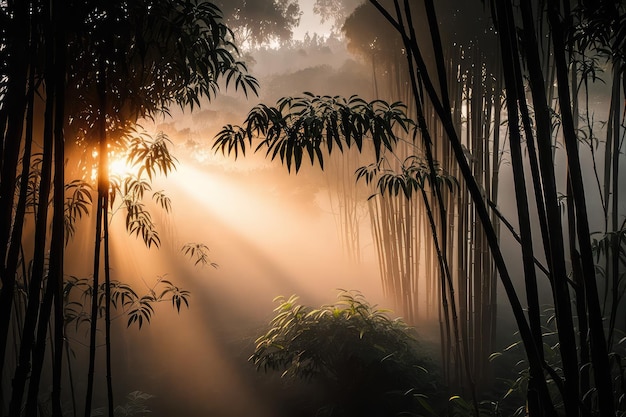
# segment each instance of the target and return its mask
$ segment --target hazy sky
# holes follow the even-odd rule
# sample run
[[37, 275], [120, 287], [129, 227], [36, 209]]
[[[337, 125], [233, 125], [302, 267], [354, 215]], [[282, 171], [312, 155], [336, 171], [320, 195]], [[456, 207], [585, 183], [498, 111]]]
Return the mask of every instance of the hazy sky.
[[321, 23], [320, 16], [315, 14], [313, 11], [313, 6], [316, 0], [300, 0], [300, 6], [302, 13], [300, 24], [294, 31], [293, 34], [294, 39], [302, 40], [307, 32], [311, 33], [316, 32], [320, 34], [328, 34], [332, 25], [330, 22]]

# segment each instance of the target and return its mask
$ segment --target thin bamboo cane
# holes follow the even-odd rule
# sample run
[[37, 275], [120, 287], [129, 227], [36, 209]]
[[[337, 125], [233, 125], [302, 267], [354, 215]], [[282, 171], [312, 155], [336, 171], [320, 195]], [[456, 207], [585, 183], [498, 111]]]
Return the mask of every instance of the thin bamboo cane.
[[[36, 340], [37, 317], [39, 313], [40, 295], [40, 289], [42, 285], [45, 268], [46, 248], [48, 241], [48, 200], [51, 189], [53, 153], [53, 119], [55, 87], [54, 82], [46, 84], [46, 96], [50, 98], [46, 102], [44, 117], [43, 157], [40, 188], [35, 230], [35, 246], [33, 252], [33, 267], [31, 273], [30, 290], [28, 294], [28, 302], [21, 342], [17, 369], [14, 376], [9, 411], [9, 416], [18, 417], [21, 413], [23, 396], [31, 364], [31, 353]], [[46, 78], [50, 81], [53, 61], [52, 48], [48, 48], [46, 52], [47, 73]]]

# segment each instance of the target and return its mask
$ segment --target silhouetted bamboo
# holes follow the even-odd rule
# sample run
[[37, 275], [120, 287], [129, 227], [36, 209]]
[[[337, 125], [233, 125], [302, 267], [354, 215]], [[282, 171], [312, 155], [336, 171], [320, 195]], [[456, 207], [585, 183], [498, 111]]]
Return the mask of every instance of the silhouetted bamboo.
[[[546, 259], [551, 259], [549, 231], [542, 187], [542, 181], [535, 142], [534, 130], [532, 126], [527, 104], [525, 99], [519, 101], [519, 106], [526, 139], [527, 149], [536, 206], [538, 216], [539, 228], [541, 235]], [[538, 45], [534, 30], [534, 21], [530, 2], [525, 1], [520, 4], [523, 26], [528, 29], [523, 31], [523, 40], [529, 65], [534, 67], [537, 88], [544, 83], [540, 78], [541, 72], [539, 69], [538, 60], [539, 56], [537, 52]], [[530, 319], [533, 327], [537, 327], [537, 316], [541, 314], [534, 309], [528, 313], [531, 313]], [[517, 81], [518, 95], [524, 97], [522, 93], [524, 90], [520, 79], [521, 75], [517, 75]], [[543, 344], [539, 353], [543, 356]], [[551, 275], [548, 271], [547, 276], [552, 281]], [[516, 71], [520, 71], [517, 68], [520, 64], [516, 64]], [[538, 141], [540, 137], [538, 133], [537, 137]]]
[[7, 272], [6, 256], [9, 249], [10, 235], [13, 220], [14, 196], [18, 163], [23, 131], [27, 100], [28, 53], [29, 49], [28, 41], [30, 28], [29, 1], [8, 2], [6, 15], [9, 21], [5, 28], [8, 41], [6, 45], [6, 56], [11, 58], [6, 62], [7, 73], [6, 77], [7, 81], [3, 101], [12, 105], [3, 107], [1, 125], [3, 134], [3, 141], [0, 147], [0, 195], [4, 197], [0, 199], [0, 278], [2, 285], [0, 292], [0, 376], [6, 361], [6, 346], [8, 342], [8, 333], [15, 287], [16, 274]]
[[[450, 271], [445, 269], [447, 265], [443, 260], [443, 254], [439, 245], [437, 229], [435, 222], [434, 216], [425, 191], [422, 185], [420, 192], [425, 206], [425, 210], [431, 230], [431, 236], [433, 240], [433, 246], [436, 252], [440, 274], [440, 294], [441, 304], [444, 320], [445, 338], [442, 337], [447, 354], [442, 359], [451, 359], [448, 352], [452, 352], [452, 341], [450, 333], [450, 307], [448, 301], [448, 292], [454, 300], [454, 291], [446, 291], [446, 289], [450, 290], [449, 281]], [[456, 353], [455, 358], [457, 365], [454, 370], [458, 372], [458, 363], [462, 361], [460, 355], [460, 351], [457, 346], [453, 351]], [[458, 326], [454, 324], [455, 338], [455, 343], [459, 344]], [[456, 308], [453, 307], [452, 310], [454, 323], [458, 323], [458, 319], [456, 316]], [[450, 379], [449, 361], [446, 365], [448, 375], [446, 376]], [[459, 376], [458, 374], [455, 376], [458, 381]]]
[[101, 267], [100, 261], [103, 236], [103, 223], [108, 221], [104, 216], [106, 200], [109, 191], [108, 174], [108, 151], [106, 117], [107, 102], [106, 93], [106, 69], [103, 55], [99, 60], [99, 69], [97, 81], [98, 102], [98, 126], [97, 130], [98, 138], [98, 177], [97, 198], [95, 208], [96, 216], [93, 269], [92, 293], [89, 342], [89, 358], [84, 410], [84, 417], [90, 417], [93, 397], [95, 370], [96, 340], [99, 303], [99, 296], [98, 291], [100, 284], [99, 278]]
[[73, 377], [73, 372], [71, 364], [71, 355], [69, 343], [67, 337], [65, 333], [66, 329], [64, 329], [64, 342], [63, 346], [64, 348], [67, 365], [70, 398], [71, 398], [72, 413], [72, 417], [76, 417], [77, 413], [76, 397], [75, 388]]
[[[562, 19], [559, 15], [559, 2], [555, 0], [548, 0], [548, 17], [552, 30], [552, 40], [554, 47], [554, 53], [559, 101], [563, 126], [563, 133], [572, 188], [572, 195], [576, 210], [577, 226], [577, 234], [580, 252], [583, 275], [585, 279], [585, 291], [589, 321], [591, 354], [593, 362], [594, 378], [598, 395], [598, 405], [600, 413], [608, 416], [614, 414], [613, 393], [608, 355], [602, 316], [595, 277], [595, 268], [591, 247], [587, 208], [574, 123], [571, 111], [571, 101], [569, 91], [567, 63], [565, 52], [564, 33], [568, 28], [563, 25]], [[568, 381], [566, 362], [566, 355], [562, 355], [566, 380], [566, 390]], [[572, 375], [578, 371], [578, 367], [570, 370]], [[579, 382], [576, 378], [569, 383]], [[576, 357], [571, 359], [574, 366]], [[570, 388], [573, 393], [575, 388]], [[562, 332], [559, 326], [559, 334]]]
[[[440, 229], [442, 233], [438, 234], [434, 221], [430, 221], [434, 240], [436, 244], [438, 240], [437, 235], [441, 236], [441, 247], [435, 246], [441, 270], [442, 295], [446, 288], [450, 295], [449, 301], [452, 317], [452, 324], [455, 338], [457, 366], [462, 367], [465, 371], [466, 385], [470, 392], [474, 408], [475, 415], [478, 416], [478, 404], [473, 374], [469, 362], [469, 351], [467, 337], [462, 337], [459, 328], [455, 293], [447, 257], [448, 249], [448, 233], [446, 207], [442, 195], [434, 163], [434, 157], [432, 151], [432, 142], [423, 112], [421, 102], [422, 98], [419, 89], [413, 62], [413, 54], [409, 42], [405, 39], [409, 72], [417, 117], [417, 124], [420, 129], [424, 145], [426, 158], [429, 166], [430, 184], [435, 193], [439, 210]], [[409, 2], [405, 0], [404, 5], [404, 19], [406, 19], [406, 27], [404, 26], [403, 19], [397, 0], [394, 0], [399, 26], [403, 33], [407, 32], [411, 39], [416, 40]], [[434, 15], [434, 6], [432, 2], [427, 8], [431, 25], [430, 32], [433, 40], [436, 58], [443, 59], [443, 53], [439, 39], [437, 21]], [[437, 63], [442, 94], [449, 106], [449, 101], [446, 85], [446, 80], [443, 63]], [[428, 213], [428, 201], [424, 200]]]
[[65, 180], [65, 138], [64, 134], [65, 114], [65, 94], [66, 48], [65, 25], [66, 8], [64, 0], [54, 0], [53, 5], [53, 15], [55, 51], [55, 61], [54, 82], [57, 87], [55, 108], [54, 143], [55, 150], [54, 207], [55, 217], [53, 221], [50, 274], [51, 278], [56, 280], [54, 288], [54, 334], [53, 338], [54, 354], [52, 368], [52, 382], [51, 401], [53, 417], [62, 417], [61, 393], [62, 389], [62, 365], [64, 345], [64, 326], [63, 295], [65, 236], [64, 222], [65, 218], [64, 206]]
[[[456, 293], [455, 302], [468, 304], [464, 301], [470, 299], [477, 301], [477, 306], [470, 316], [461, 309], [460, 313], [465, 319], [461, 318], [460, 333], [471, 332], [467, 337], [461, 336], [456, 345], [460, 349], [470, 339], [477, 341], [467, 355], [469, 361], [482, 372], [482, 365], [491, 351], [495, 337], [495, 319], [496, 279], [493, 264], [489, 257], [485, 236], [477, 222], [467, 222], [467, 230], [473, 234], [473, 241], [477, 243], [475, 247], [468, 247], [471, 243], [464, 237], [457, 239], [459, 235], [455, 230], [465, 230], [462, 225], [454, 223], [454, 213], [459, 212], [459, 219], [463, 217], [461, 210], [471, 214], [472, 209], [468, 202], [469, 197], [460, 186], [459, 194], [466, 196], [459, 200], [443, 194], [439, 199], [434, 187], [430, 198], [435, 201], [437, 229], [441, 234], [442, 244], [446, 249], [442, 252], [446, 262], [463, 260], [472, 265], [467, 274], [462, 273], [463, 263], [454, 267], [453, 282], [460, 287], [450, 289]], [[469, 103], [469, 96], [475, 116], [471, 117], [468, 111], [468, 123], [472, 128], [467, 130], [468, 138], [468, 148], [472, 148], [469, 143], [476, 143], [476, 149], [471, 149], [481, 161], [472, 168], [477, 174], [482, 168], [481, 178], [483, 186], [492, 187], [489, 158], [490, 151], [488, 145], [484, 146], [478, 142], [489, 130], [489, 121], [492, 113], [492, 94], [491, 85], [487, 88], [482, 87], [482, 82], [488, 82], [488, 76], [484, 76], [480, 71], [483, 67], [462, 69], [456, 68], [465, 61], [453, 56], [456, 50], [445, 54], [447, 67], [454, 75], [459, 71], [467, 71], [467, 77], [456, 82], [451, 82], [451, 86], [462, 85], [465, 89], [455, 89], [454, 100], [455, 122], [459, 127], [461, 112], [457, 96], [467, 93]], [[439, 269], [420, 268], [415, 265], [416, 256], [410, 266], [406, 258], [398, 258], [397, 262], [401, 262], [405, 271], [416, 271], [412, 281], [413, 285], [420, 282], [422, 273], [427, 294], [431, 294], [435, 287], [440, 285]], [[432, 160], [440, 162], [446, 173], [450, 172], [454, 175], [454, 163], [449, 163], [454, 159], [447, 141], [432, 141]], [[390, 94], [396, 94], [401, 101], [408, 100], [408, 110], [415, 115], [415, 106], [412, 90], [402, 87], [410, 82], [408, 72], [397, 76], [397, 82], [389, 85]], [[445, 135], [433, 107], [422, 98], [422, 102], [424, 117], [434, 139]], [[426, 233], [420, 242], [411, 242], [412, 251], [404, 251], [405, 256], [411, 253], [419, 253], [421, 244], [427, 251], [431, 249], [430, 233]], [[425, 152], [424, 145], [405, 148], [399, 145], [393, 152], [399, 156], [406, 152], [410, 155], [419, 152]], [[400, 74], [398, 65], [394, 62], [388, 65], [386, 74]], [[413, 202], [415, 209], [423, 214], [425, 205], [421, 202]], [[418, 300], [425, 303], [427, 312], [433, 296], [428, 296]], [[430, 23], [434, 25], [434, 3], [431, 8]], [[438, 76], [439, 82], [448, 83], [445, 72], [443, 77]], [[405, 294], [400, 294], [398, 298], [410, 301]], [[397, 42], [389, 49], [401, 48]], [[457, 360], [456, 366], [462, 367], [462, 363]], [[436, 298], [441, 299], [439, 289]], [[401, 15], [411, 17], [404, 11]], [[411, 219], [420, 218], [412, 214]], [[431, 261], [427, 257], [425, 266]], [[403, 236], [405, 242], [408, 242], [407, 236]], [[417, 95], [424, 97], [423, 91]], [[465, 257], [455, 255], [465, 253]], [[442, 344], [445, 337], [442, 331]], [[486, 190], [490, 195], [493, 190]], [[419, 298], [413, 297], [414, 303]], [[440, 214], [441, 206], [444, 214]], [[494, 155], [499, 153], [494, 149]], [[413, 224], [412, 229], [418, 229]], [[476, 323], [473, 322], [476, 313]], [[407, 216], [405, 209], [403, 216]], [[469, 287], [464, 283], [469, 282]]]
[[[26, 209], [30, 170], [30, 162], [33, 137], [35, 82], [35, 71], [29, 71], [29, 86], [27, 96], [27, 109], [25, 117], [24, 148], [22, 155], [21, 171], [18, 196], [14, 213], [13, 227], [5, 266], [3, 272], [3, 279], [11, 277], [13, 287], [6, 287], [6, 294], [12, 294], [11, 298], [0, 302], [0, 309], [6, 308], [11, 309], [15, 302], [13, 299], [15, 282], [20, 261], [20, 253], [23, 249], [21, 238], [23, 229]], [[0, 377], [3, 373], [6, 360], [6, 345], [8, 341], [2, 342], [1, 339], [8, 337], [6, 333], [0, 340]], [[29, 50], [31, 67], [36, 57], [34, 47]], [[22, 254], [23, 280], [27, 283], [27, 273], [25, 267], [25, 261]], [[15, 319], [15, 326], [21, 328], [23, 322]], [[19, 343], [20, 337], [14, 337], [15, 343]], [[6, 318], [10, 320], [10, 310]], [[4, 402], [0, 401], [0, 411]], [[10, 321], [6, 323], [7, 331]], [[0, 392], [3, 386], [0, 382]], [[4, 297], [0, 294], [0, 300]], [[0, 293], [4, 291], [4, 286]]]
[[[110, 257], [109, 244], [110, 240], [109, 229], [109, 223], [108, 219], [109, 215], [109, 193], [107, 186], [107, 191], [105, 195], [102, 208], [103, 212], [102, 216], [104, 220], [103, 223], [104, 262], [105, 288], [105, 354], [106, 380], [107, 392], [108, 416], [114, 417], [114, 403], [112, 379], [111, 348], [111, 300]], [[106, 184], [110, 183], [109, 182], [108, 163], [106, 169]]]
[[343, 250], [351, 262], [358, 263], [361, 261], [361, 256], [359, 220], [359, 209], [361, 205], [358, 186], [355, 188], [354, 177], [354, 170], [359, 166], [358, 157], [360, 155], [350, 151], [345, 155], [330, 155], [326, 164], [325, 177], [328, 181], [329, 197], [332, 211], [337, 220], [338, 231]]
[[[509, 28], [514, 26], [513, 17], [510, 3], [503, 2], [496, 5], [504, 74], [508, 120], [508, 126], [510, 130], [509, 137], [517, 213], [519, 224], [525, 287], [528, 306], [529, 323], [538, 352], [543, 358], [543, 350], [541, 316], [535, 268], [535, 258], [532, 243], [532, 234], [526, 185], [526, 177], [524, 172], [521, 141], [520, 123], [518, 109], [519, 103], [524, 101], [521, 73], [519, 69], [519, 56], [516, 44], [518, 39], [510, 37], [515, 35], [515, 31], [505, 29], [504, 25]], [[530, 410], [532, 414], [537, 410]], [[526, 130], [527, 134], [532, 132]]]
[[[50, 102], [53, 107], [52, 124], [53, 145], [52, 150], [54, 162], [52, 231], [50, 246], [50, 256], [49, 265], [43, 300], [39, 309], [38, 328], [32, 355], [33, 363], [29, 384], [25, 413], [28, 417], [37, 415], [39, 387], [43, 369], [48, 327], [50, 323], [54, 298], [59, 296], [63, 278], [64, 220], [64, 193], [65, 189], [64, 172], [65, 159], [64, 154], [63, 126], [64, 122], [64, 77], [65, 71], [63, 59], [63, 52], [65, 48], [62, 36], [58, 41], [59, 32], [58, 21], [59, 12], [56, 8], [59, 2], [54, 2], [48, 7], [44, 7], [44, 12], [52, 17], [46, 20], [46, 38], [51, 40], [46, 49], [48, 56], [46, 75], [46, 85], [54, 85], [53, 95], [47, 95], [45, 100]], [[60, 394], [60, 364], [57, 360], [62, 351], [62, 344], [58, 343], [53, 353], [53, 373], [55, 380], [53, 387], [55, 394], [53, 406], [57, 415], [61, 415]], [[55, 323], [56, 330], [63, 325], [61, 316], [61, 323]]]
[[[500, 130], [501, 122], [502, 102], [501, 98], [502, 84], [501, 76], [496, 78], [493, 88], [494, 93], [493, 98], [494, 105], [493, 120], [493, 146], [491, 168], [492, 166], [491, 195], [490, 200], [497, 203], [499, 196], [499, 185], [500, 183], [499, 176], [501, 160]], [[491, 281], [492, 308], [491, 325], [491, 338], [492, 336], [491, 346], [495, 348], [496, 344], [497, 312], [498, 314], [497, 299], [497, 279], [496, 275], [497, 271], [490, 256], [492, 278]], [[495, 221], [495, 216], [493, 222], [496, 234], [500, 237], [500, 221]], [[501, 71], [501, 65], [496, 59], [496, 68], [495, 73], [499, 74]]]
[[[567, 207], [567, 214], [568, 236], [569, 248], [572, 266], [572, 279], [574, 283], [573, 287], [575, 292], [577, 320], [578, 322], [578, 332], [580, 351], [580, 363], [583, 364], [580, 369], [580, 390], [582, 394], [583, 402], [583, 406], [580, 411], [582, 416], [587, 417], [591, 416], [591, 399], [589, 395], [584, 395], [590, 391], [590, 384], [591, 368], [585, 365], [590, 363], [588, 336], [589, 331], [585, 301], [585, 288], [581, 262], [576, 243], [576, 220], [575, 209], [570, 198], [568, 196]], [[572, 196], [571, 183], [568, 173], [567, 184], [567, 195]]]
[[[614, 62], [613, 81], [611, 92], [611, 103], [608, 123], [606, 148], [611, 150], [605, 152], [605, 167], [610, 165], [606, 162], [611, 160], [610, 171], [605, 168], [604, 184], [611, 184], [611, 192], [605, 191], [605, 198], [611, 198], [610, 230], [615, 232], [620, 230], [618, 218], [620, 189], [619, 182], [619, 157], [622, 152], [621, 148], [622, 138], [620, 138], [620, 92], [620, 75], [617, 64]], [[613, 233], [611, 240], [611, 257], [610, 274], [607, 270], [607, 281], [606, 286], [611, 288], [611, 308], [609, 316], [609, 322], [607, 344], [609, 349], [612, 349], [619, 308], [620, 296], [620, 274], [619, 264], [620, 242], [617, 233]], [[626, 74], [626, 70], [622, 67], [622, 72]], [[626, 85], [626, 78], [623, 83]]]
[[417, 68], [420, 72], [424, 87], [441, 121], [451, 144], [462, 175], [465, 181], [486, 234], [487, 239], [500, 275], [500, 279], [505, 290], [519, 329], [521, 338], [527, 353], [530, 367], [530, 372], [539, 379], [538, 383], [541, 397], [546, 401], [546, 408], [553, 411], [549, 413], [554, 416], [554, 412], [543, 375], [541, 360], [537, 351], [520, 302], [512, 282], [499, 246], [499, 242], [492, 224], [479, 188], [473, 176], [457, 134], [455, 130], [449, 110], [443, 107], [431, 81], [417, 41], [405, 34], [397, 21], [375, 0], [370, 0], [387, 20], [398, 30], [413, 52]]
[[[506, 93], [506, 97], [511, 157], [517, 211], [520, 230], [520, 241], [521, 247], [529, 315], [530, 328], [533, 335], [535, 348], [542, 358], [543, 346], [538, 293], [532, 244], [532, 237], [524, 170], [522, 158], [521, 137], [519, 129], [518, 102], [525, 99], [517, 96], [522, 90], [517, 87], [520, 83], [520, 71], [515, 69], [518, 64], [518, 57], [515, 45], [516, 39], [511, 37], [516, 31], [505, 29], [511, 27], [513, 23], [512, 14], [508, 3], [501, 2], [495, 6], [498, 19], [498, 31], [500, 38]], [[543, 400], [540, 395], [535, 396], [538, 375], [534, 375], [529, 379], [528, 412], [532, 415], [543, 415], [542, 404]]]
[[[38, 207], [36, 217], [33, 257], [33, 264], [30, 281], [30, 290], [28, 294], [28, 301], [17, 367], [13, 379], [11, 400], [9, 406], [9, 417], [19, 417], [21, 411], [26, 382], [31, 368], [31, 354], [33, 346], [36, 341], [35, 334], [40, 305], [40, 292], [46, 268], [45, 262], [46, 258], [46, 252], [48, 220], [48, 201], [51, 188], [53, 149], [53, 132], [55, 84], [51, 82], [46, 85], [46, 95], [49, 99], [45, 102], [43, 144], [43, 151], [40, 183], [38, 197]], [[45, 50], [46, 58], [46, 79], [52, 79], [53, 63], [52, 48]]]

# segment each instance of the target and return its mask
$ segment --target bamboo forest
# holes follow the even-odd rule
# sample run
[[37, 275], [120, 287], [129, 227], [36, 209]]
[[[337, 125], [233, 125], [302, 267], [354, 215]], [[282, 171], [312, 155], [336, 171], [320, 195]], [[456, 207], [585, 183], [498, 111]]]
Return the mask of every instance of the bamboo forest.
[[0, 417], [437, 417], [626, 417], [626, 2], [617, 0], [0, 0]]

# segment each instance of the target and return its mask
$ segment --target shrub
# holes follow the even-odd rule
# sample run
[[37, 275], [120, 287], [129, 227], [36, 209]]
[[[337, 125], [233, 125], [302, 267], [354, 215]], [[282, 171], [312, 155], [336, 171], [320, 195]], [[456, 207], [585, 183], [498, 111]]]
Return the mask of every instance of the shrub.
[[437, 390], [437, 378], [429, 373], [428, 368], [433, 369], [433, 363], [421, 352], [413, 329], [400, 319], [390, 320], [386, 311], [369, 305], [360, 293], [341, 291], [337, 303], [314, 309], [298, 304], [298, 297], [278, 297], [279, 306], [275, 310], [277, 314], [271, 321], [269, 331], [257, 339], [255, 351], [250, 360], [260, 370], [281, 371], [283, 377], [289, 376], [318, 382], [327, 389], [328, 404], [318, 410], [318, 415], [334, 416], [386, 416], [435, 414], [428, 401]]

